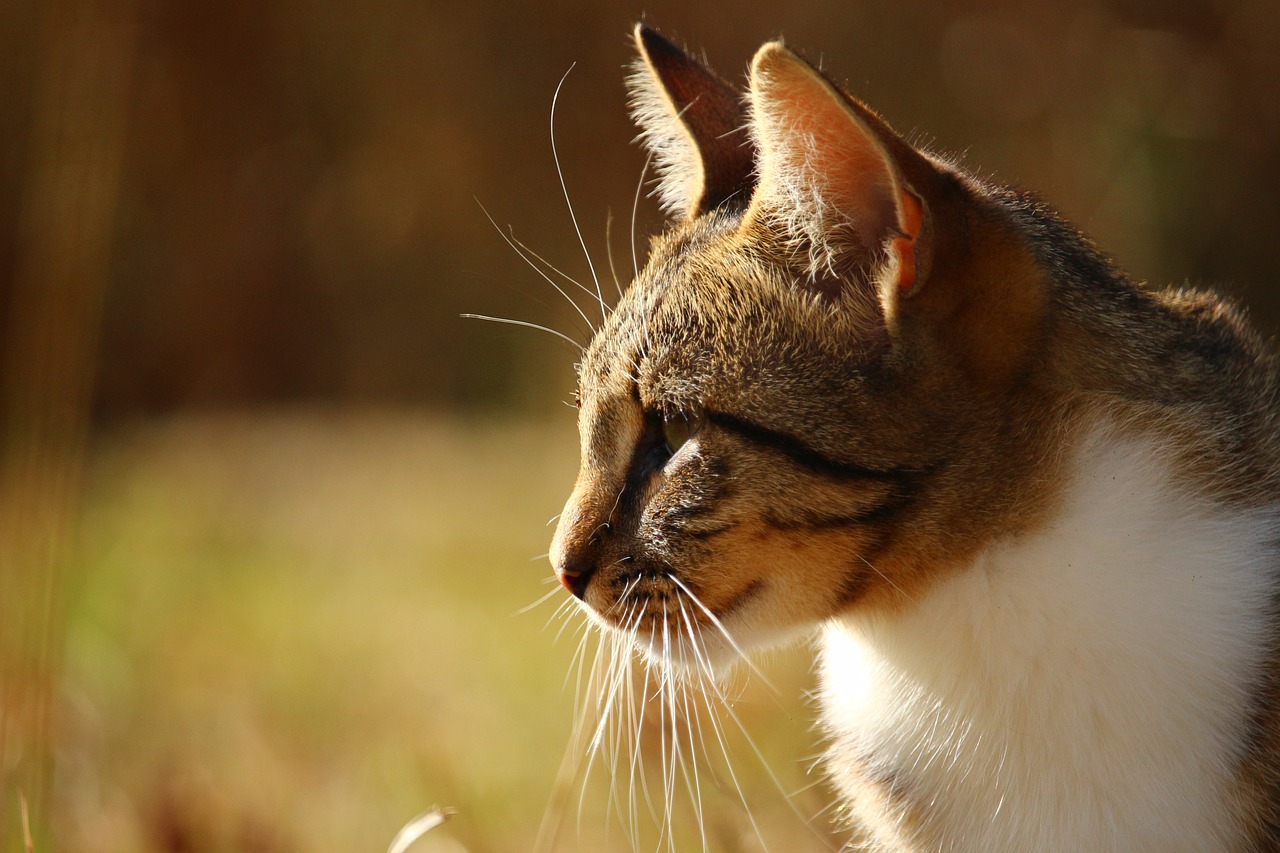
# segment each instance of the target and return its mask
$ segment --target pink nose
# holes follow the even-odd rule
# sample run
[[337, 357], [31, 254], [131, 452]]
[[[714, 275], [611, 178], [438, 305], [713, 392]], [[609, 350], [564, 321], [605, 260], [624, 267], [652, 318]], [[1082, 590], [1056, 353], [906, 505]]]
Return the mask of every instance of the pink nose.
[[594, 572], [594, 566], [586, 561], [581, 563], [569, 563], [558, 568], [557, 572], [562, 585], [572, 594], [579, 599], [583, 599], [587, 587]]

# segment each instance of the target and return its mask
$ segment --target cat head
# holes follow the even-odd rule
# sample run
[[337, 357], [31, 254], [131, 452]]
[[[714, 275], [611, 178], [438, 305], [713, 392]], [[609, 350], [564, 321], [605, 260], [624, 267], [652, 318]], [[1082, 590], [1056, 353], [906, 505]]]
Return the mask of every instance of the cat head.
[[[1047, 313], [1044, 268], [1006, 208], [982, 185], [903, 141], [883, 120], [778, 41], [762, 46], [751, 63], [746, 96], [643, 25], [635, 33], [640, 58], [631, 83], [635, 116], [659, 168], [659, 195], [673, 222], [653, 243], [649, 259], [585, 353], [579, 376], [581, 470], [555, 535], [551, 558], [563, 583], [604, 624], [630, 632], [659, 656], [699, 666], [731, 658], [737, 647], [769, 642], [848, 611], [898, 607], [961, 560], [995, 527], [1012, 523], [1034, 413], [1044, 409], [1035, 378]], [[698, 637], [697, 648], [669, 654], [684, 636]]]

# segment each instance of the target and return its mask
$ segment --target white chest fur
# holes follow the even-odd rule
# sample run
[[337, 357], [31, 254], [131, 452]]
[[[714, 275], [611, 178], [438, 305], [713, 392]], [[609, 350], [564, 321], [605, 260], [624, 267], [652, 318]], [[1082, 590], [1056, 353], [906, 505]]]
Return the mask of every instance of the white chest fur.
[[[821, 657], [823, 715], [833, 737], [831, 771], [883, 849], [979, 851], [1210, 851], [1236, 847], [1230, 787], [1242, 747], [1252, 691], [1271, 632], [1268, 602], [1274, 585], [1276, 513], [1227, 510], [1179, 488], [1150, 446], [1099, 434], [1080, 448], [1072, 484], [1055, 520], [1039, 532], [989, 548], [970, 568], [939, 585], [906, 611], [891, 618], [847, 617], [826, 626]], [[877, 809], [855, 795], [867, 775], [893, 787], [907, 810]]]

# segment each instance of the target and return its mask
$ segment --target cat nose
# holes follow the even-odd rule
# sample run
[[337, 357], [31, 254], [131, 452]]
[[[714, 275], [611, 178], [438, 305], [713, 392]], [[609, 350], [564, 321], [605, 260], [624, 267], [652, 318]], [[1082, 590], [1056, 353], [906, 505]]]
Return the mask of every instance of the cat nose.
[[592, 576], [595, 572], [595, 562], [585, 559], [575, 559], [566, 562], [558, 567], [557, 573], [562, 584], [568, 591], [580, 600], [584, 599], [585, 592]]
[[560, 517], [550, 550], [550, 557], [558, 578], [564, 587], [579, 600], [584, 599], [587, 588], [601, 561], [601, 537], [609, 523], [600, 523], [601, 515], [593, 505], [591, 495], [605, 494], [591, 479], [580, 476], [580, 480]]

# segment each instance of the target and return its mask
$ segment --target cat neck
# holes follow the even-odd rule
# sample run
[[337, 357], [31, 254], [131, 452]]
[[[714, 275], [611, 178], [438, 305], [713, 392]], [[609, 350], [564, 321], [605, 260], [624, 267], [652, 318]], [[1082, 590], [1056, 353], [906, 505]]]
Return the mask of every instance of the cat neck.
[[929, 850], [950, 849], [942, 839], [964, 839], [962, 850], [1116, 849], [1121, 838], [1126, 850], [1233, 849], [1239, 842], [1213, 834], [1232, 824], [1230, 788], [1249, 732], [1248, 694], [1271, 647], [1275, 510], [1227, 509], [1183, 486], [1157, 443], [1103, 428], [1079, 444], [1057, 512], [1041, 530], [991, 545], [974, 562], [895, 614], [849, 615], [827, 625], [822, 652], [824, 718], [832, 738], [831, 766], [859, 821], [868, 821], [873, 835]]

